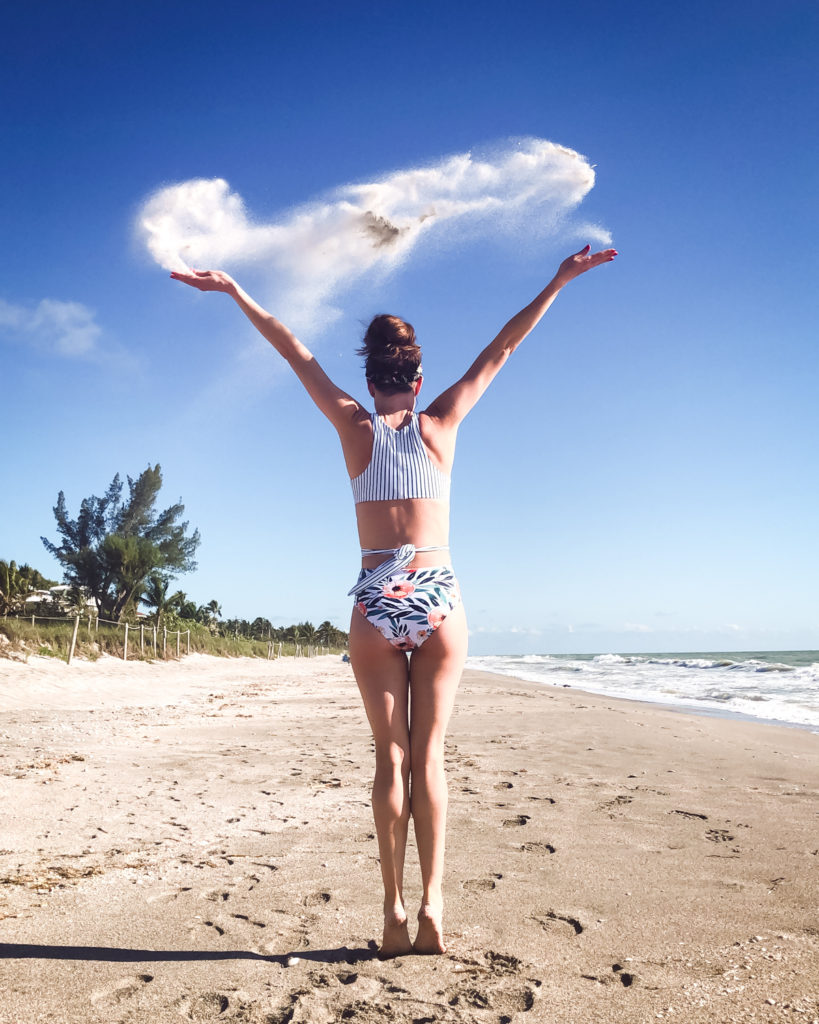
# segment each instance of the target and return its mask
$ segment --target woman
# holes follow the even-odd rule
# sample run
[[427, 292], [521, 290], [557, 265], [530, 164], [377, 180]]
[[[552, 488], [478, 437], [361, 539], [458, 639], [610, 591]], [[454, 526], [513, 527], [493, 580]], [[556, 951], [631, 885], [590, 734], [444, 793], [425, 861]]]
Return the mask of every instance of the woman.
[[[423, 379], [413, 327], [396, 317], [377, 316], [368, 329], [363, 346], [369, 394], [374, 398], [375, 416], [331, 382], [308, 349], [289, 330], [250, 298], [227, 274], [217, 271], [173, 272], [170, 277], [204, 291], [221, 291], [231, 296], [251, 322], [291, 366], [315, 403], [337, 429], [353, 488], [363, 558], [350, 629], [350, 659], [375, 740], [376, 760], [372, 799], [385, 895], [382, 958], [411, 953], [439, 954], [445, 951], [442, 927], [442, 897], [447, 791], [444, 770], [444, 740], [467, 650], [466, 618], [448, 556], [449, 482], [458, 427], [510, 355], [541, 319], [563, 286], [587, 270], [615, 259], [613, 248], [590, 255], [590, 245], [563, 261], [551, 283], [524, 309], [512, 318], [461, 378], [418, 415], [414, 410]], [[423, 884], [416, 939], [410, 940], [403, 898], [403, 870], [410, 815], [413, 819]]]

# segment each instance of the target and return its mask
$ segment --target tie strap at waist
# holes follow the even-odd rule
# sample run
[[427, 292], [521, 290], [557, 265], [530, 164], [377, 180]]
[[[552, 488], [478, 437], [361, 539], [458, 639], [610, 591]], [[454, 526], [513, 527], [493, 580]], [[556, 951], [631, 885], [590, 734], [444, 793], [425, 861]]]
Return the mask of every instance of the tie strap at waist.
[[377, 554], [392, 554], [392, 558], [388, 559], [373, 569], [368, 571], [366, 576], [360, 581], [348, 592], [348, 596], [356, 596], [369, 586], [384, 582], [394, 573], [403, 569], [411, 563], [415, 557], [416, 553], [448, 549], [448, 545], [434, 545], [417, 547], [410, 543], [402, 545], [396, 549], [361, 549], [362, 556]]

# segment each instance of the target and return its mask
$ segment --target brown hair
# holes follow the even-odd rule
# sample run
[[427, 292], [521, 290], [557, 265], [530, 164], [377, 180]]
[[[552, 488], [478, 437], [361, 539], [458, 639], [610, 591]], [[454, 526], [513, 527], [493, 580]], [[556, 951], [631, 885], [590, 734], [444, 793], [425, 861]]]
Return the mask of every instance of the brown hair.
[[414, 383], [421, 375], [421, 351], [415, 340], [415, 332], [412, 325], [395, 316], [381, 314], [374, 317], [367, 329], [361, 346], [356, 353], [365, 357], [365, 377], [380, 391], [389, 394], [411, 389]]

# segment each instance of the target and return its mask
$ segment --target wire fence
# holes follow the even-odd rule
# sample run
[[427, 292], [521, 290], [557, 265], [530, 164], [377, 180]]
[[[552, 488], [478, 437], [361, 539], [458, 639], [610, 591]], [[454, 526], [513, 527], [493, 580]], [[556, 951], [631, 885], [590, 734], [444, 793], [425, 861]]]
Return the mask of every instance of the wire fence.
[[[3, 617], [29, 625], [35, 630], [37, 621], [58, 624], [49, 629], [49, 637], [62, 647], [67, 642], [67, 664], [74, 657], [78, 641], [92, 644], [97, 651], [104, 648], [125, 660], [132, 658], [159, 660], [178, 659], [192, 652], [192, 635], [190, 629], [171, 629], [143, 623], [116, 622], [95, 615], [49, 616], [33, 615]], [[246, 641], [253, 644], [257, 656], [266, 656], [267, 660], [274, 660], [285, 656], [285, 642], [269, 639]], [[302, 643], [294, 640], [287, 643], [287, 648], [292, 648], [294, 657], [314, 657], [332, 653], [329, 645]], [[198, 643], [194, 638], [194, 652]]]

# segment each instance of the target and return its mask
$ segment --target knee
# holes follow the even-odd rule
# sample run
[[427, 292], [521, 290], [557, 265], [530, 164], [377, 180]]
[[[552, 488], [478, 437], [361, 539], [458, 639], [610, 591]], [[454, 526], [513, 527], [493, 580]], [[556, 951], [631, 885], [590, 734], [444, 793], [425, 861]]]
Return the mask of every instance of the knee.
[[411, 758], [413, 773], [417, 775], [421, 773], [428, 775], [443, 773], [444, 767], [444, 746], [442, 738], [425, 737], [421, 739], [413, 739], [411, 743]]
[[376, 744], [376, 767], [394, 773], [405, 774], [409, 772], [410, 760], [410, 750], [407, 745], [394, 740]]

